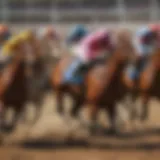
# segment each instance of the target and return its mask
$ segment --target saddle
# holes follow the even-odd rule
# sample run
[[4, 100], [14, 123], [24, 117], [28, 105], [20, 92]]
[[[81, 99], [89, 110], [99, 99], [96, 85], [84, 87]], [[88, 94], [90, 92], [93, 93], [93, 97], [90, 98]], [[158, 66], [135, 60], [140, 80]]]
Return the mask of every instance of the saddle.
[[98, 58], [86, 64], [84, 64], [82, 63], [77, 69], [74, 74], [75, 75], [79, 75], [83, 76], [91, 69], [95, 66], [99, 64], [103, 64], [105, 62], [104, 58]]

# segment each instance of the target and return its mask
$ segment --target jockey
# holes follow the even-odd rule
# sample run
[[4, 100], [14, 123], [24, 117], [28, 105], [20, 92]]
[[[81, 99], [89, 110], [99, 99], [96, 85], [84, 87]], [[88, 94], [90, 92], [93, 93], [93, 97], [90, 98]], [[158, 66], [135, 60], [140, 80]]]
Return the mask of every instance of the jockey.
[[59, 36], [53, 26], [49, 26], [45, 28], [40, 28], [37, 33], [37, 37], [40, 38], [38, 39], [45, 38], [49, 40], [58, 40], [59, 38]]
[[155, 46], [155, 45], [157, 42], [157, 32], [156, 32], [149, 27], [150, 26], [144, 26], [146, 27], [142, 27], [137, 30], [135, 36], [133, 38], [133, 45], [135, 52], [136, 63], [133, 67], [133, 64], [132, 67], [128, 67], [130, 68], [129, 72], [132, 79], [137, 79], [140, 73], [144, 66], [144, 65], [148, 59], [153, 53]]
[[79, 43], [81, 40], [82, 39], [89, 34], [88, 30], [84, 27], [86, 26], [81, 25], [77, 25], [73, 27], [67, 36], [66, 41], [66, 49], [69, 49], [69, 52], [72, 56], [74, 53], [74, 47], [75, 49], [78, 44], [79, 46]]
[[1, 51], [0, 58], [0, 67], [1, 67], [0, 69], [2, 69], [2, 66], [6, 65], [5, 64], [10, 62], [11, 61], [12, 61], [13, 56], [17, 53], [14, 53], [18, 51], [17, 50], [19, 47], [21, 43], [22, 42], [20, 38], [16, 36], [13, 36], [13, 37], [6, 41], [3, 46]]
[[6, 25], [2, 24], [0, 24], [0, 46], [3, 45], [4, 42], [10, 38], [11, 34], [11, 33], [9, 29]]
[[30, 29], [20, 32], [20, 34], [18, 35], [21, 39], [26, 40], [28, 40], [33, 39], [34, 35], [34, 32], [31, 30]]
[[83, 60], [83, 63], [89, 62], [95, 60], [99, 57], [105, 56], [103, 55], [109, 52], [110, 53], [111, 53], [114, 47], [113, 47], [114, 45], [112, 37], [113, 37], [111, 32], [108, 30], [103, 29], [105, 30], [100, 30], [90, 34], [82, 39], [79, 43], [77, 47], [75, 49], [75, 55], [80, 58], [82, 62]]
[[149, 26], [151, 27], [150, 28], [153, 32], [157, 33], [157, 41], [159, 46], [160, 44], [160, 24], [153, 24]]
[[159, 32], [160, 30], [160, 24], [152, 24], [148, 27], [153, 31]]
[[7, 55], [5, 56], [9, 55], [12, 55], [13, 53], [13, 52], [17, 46], [21, 43], [21, 39], [18, 37], [12, 37], [12, 38], [5, 42], [5, 43], [2, 49], [3, 53], [3, 55]]
[[29, 51], [27, 52], [35, 53], [37, 55], [42, 55], [41, 52], [41, 46], [39, 45], [39, 41], [37, 37], [36, 32], [33, 31], [35, 30], [29, 30], [31, 29], [27, 30], [26, 30], [20, 33], [19, 37], [20, 37], [22, 41], [24, 41], [26, 45], [25, 45], [27, 50]]
[[76, 58], [76, 59], [71, 65], [70, 74], [66, 73], [67, 74], [69, 79], [71, 79], [72, 76], [73, 78], [74, 73], [82, 67], [87, 66], [98, 59], [108, 55], [113, 52], [114, 47], [113, 36], [111, 31], [107, 30], [99, 30], [84, 37], [78, 44], [74, 49], [73, 52]]
[[88, 34], [88, 30], [82, 25], [76, 25], [74, 28], [73, 27], [67, 37], [67, 44], [74, 44], [79, 42], [82, 38]]

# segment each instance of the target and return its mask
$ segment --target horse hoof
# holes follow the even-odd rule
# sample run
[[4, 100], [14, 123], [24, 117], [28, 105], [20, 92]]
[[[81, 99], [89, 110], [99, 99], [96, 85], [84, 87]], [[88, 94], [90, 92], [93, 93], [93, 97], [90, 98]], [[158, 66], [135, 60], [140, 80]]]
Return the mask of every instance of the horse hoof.
[[112, 136], [116, 134], [116, 131], [113, 129], [109, 129], [107, 133], [107, 134]]
[[146, 116], [142, 116], [140, 120], [142, 120], [140, 121], [144, 123], [147, 119], [147, 117]]
[[96, 124], [92, 124], [94, 125], [89, 126], [89, 130], [91, 135], [96, 135], [101, 134], [102, 130], [100, 126], [101, 125]]
[[1, 132], [8, 133], [8, 134], [12, 132], [14, 128], [12, 125], [3, 125], [5, 126], [1, 126], [1, 130], [0, 128]]
[[63, 112], [58, 112], [58, 114], [60, 117], [64, 117], [64, 116]]

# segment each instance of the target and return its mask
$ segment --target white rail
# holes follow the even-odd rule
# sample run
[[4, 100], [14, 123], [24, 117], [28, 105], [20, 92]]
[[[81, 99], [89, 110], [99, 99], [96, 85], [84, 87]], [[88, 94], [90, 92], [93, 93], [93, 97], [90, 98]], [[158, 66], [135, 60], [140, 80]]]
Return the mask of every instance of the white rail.
[[[77, 19], [82, 18], [80, 19], [86, 18], [95, 21], [99, 21], [103, 16], [103, 20], [107, 20], [106, 21], [114, 19], [119, 20], [119, 22], [129, 21], [130, 19], [132, 22], [132, 16], [134, 20], [142, 20], [144, 16], [147, 21], [158, 21], [160, 18], [159, 14], [160, 14], [159, 8], [157, 0], [149, 0], [151, 4], [147, 6], [149, 7], [141, 8], [127, 8], [125, 4], [125, 0], [116, 0], [117, 4], [117, 5], [112, 8], [100, 9], [86, 8], [82, 8], [82, 5], [78, 8], [60, 9], [53, 3], [53, 5], [49, 8], [51, 9], [41, 9], [33, 7], [32, 8], [33, 1], [31, 0], [26, 0], [24, 1], [26, 5], [26, 9], [9, 9], [8, 6], [8, 0], [0, 0], [0, 5], [1, 7], [0, 12], [0, 16], [1, 20], [6, 21], [8, 21], [14, 17], [19, 18], [23, 21], [23, 20], [29, 22], [30, 20], [31, 19], [36, 18], [40, 20], [42, 18], [50, 19], [50, 21], [52, 21], [56, 22], [64, 18]], [[58, 0], [53, 0], [53, 2], [57, 1], [58, 4]]]

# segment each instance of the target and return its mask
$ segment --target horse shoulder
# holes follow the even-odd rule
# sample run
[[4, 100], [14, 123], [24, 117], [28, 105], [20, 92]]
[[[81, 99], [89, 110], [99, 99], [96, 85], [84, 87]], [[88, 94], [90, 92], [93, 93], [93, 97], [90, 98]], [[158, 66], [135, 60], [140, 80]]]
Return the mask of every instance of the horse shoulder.
[[85, 82], [86, 90], [87, 99], [91, 101], [95, 100], [100, 96], [103, 91], [105, 87], [105, 83], [107, 74], [105, 65], [100, 65], [96, 66], [92, 69], [90, 70], [86, 76]]
[[73, 60], [73, 58], [69, 56], [68, 57], [64, 57], [57, 62], [57, 63], [52, 70], [51, 75], [51, 81], [54, 86], [62, 85], [61, 84], [61, 83], [63, 79], [64, 71], [65, 73], [66, 69], [70, 64]]

